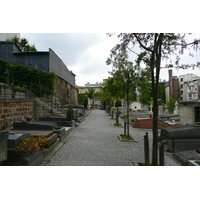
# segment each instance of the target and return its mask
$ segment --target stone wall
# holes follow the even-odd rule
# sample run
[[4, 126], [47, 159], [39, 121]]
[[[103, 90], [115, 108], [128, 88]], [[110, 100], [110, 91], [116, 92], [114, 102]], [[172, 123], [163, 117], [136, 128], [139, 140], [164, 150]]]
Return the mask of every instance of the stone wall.
[[34, 102], [32, 98], [32, 100], [22, 99], [11, 99], [9, 100], [1, 100], [0, 103], [0, 130], [13, 128], [12, 127], [14, 121], [21, 120], [25, 120], [28, 115], [34, 116]]
[[77, 105], [78, 103], [78, 91], [75, 87], [71, 85], [63, 79], [59, 77], [57, 77], [56, 81], [56, 85], [55, 92], [63, 99], [71, 102], [72, 104]]

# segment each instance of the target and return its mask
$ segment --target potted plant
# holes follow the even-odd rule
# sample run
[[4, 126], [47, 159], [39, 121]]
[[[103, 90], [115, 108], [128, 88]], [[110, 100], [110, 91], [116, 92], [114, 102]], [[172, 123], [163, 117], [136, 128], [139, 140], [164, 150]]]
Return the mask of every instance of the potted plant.
[[73, 108], [71, 105], [67, 111], [67, 115], [66, 116], [68, 123], [69, 121], [69, 125], [70, 127], [74, 126], [75, 122], [74, 121], [74, 113]]
[[53, 131], [54, 134], [55, 132], [60, 139], [65, 133], [65, 128], [61, 126], [57, 126]]

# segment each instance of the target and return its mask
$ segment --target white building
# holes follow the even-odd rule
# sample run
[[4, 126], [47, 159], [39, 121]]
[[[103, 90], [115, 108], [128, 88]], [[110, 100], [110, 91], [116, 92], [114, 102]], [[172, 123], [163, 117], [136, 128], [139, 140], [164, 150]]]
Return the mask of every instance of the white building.
[[[198, 79], [198, 76], [194, 74], [190, 73], [191, 74], [182, 75], [178, 77], [179, 79], [180, 96], [180, 99], [183, 100], [192, 99], [190, 98], [194, 95], [191, 95], [191, 88], [193, 88], [193, 84], [195, 83], [191, 83], [195, 80]], [[188, 88], [191, 87], [190, 89]], [[190, 96], [189, 94], [190, 92]], [[189, 84], [190, 83], [192, 84]]]
[[20, 37], [20, 33], [0, 33], [0, 41], [6, 41], [6, 39], [11, 38], [13, 38], [15, 36]]

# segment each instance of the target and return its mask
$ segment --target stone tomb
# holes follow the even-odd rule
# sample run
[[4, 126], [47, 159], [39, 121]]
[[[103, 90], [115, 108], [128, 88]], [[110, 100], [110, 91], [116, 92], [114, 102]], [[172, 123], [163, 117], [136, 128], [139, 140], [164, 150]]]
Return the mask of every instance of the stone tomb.
[[168, 147], [167, 151], [177, 153], [175, 152], [183, 151], [194, 150], [200, 148], [200, 126], [198, 125], [183, 125], [185, 126], [170, 127], [162, 129], [161, 130], [160, 141], [166, 141], [166, 143]]
[[53, 144], [57, 139], [57, 134], [54, 134], [53, 131], [56, 128], [57, 124], [58, 123], [50, 122], [40, 122], [36, 121], [32, 122], [28, 121], [18, 121], [14, 122], [12, 131], [16, 132], [25, 133], [30, 133], [31, 136], [39, 137], [40, 136], [45, 136], [47, 139], [47, 143], [45, 147], [47, 147], [47, 148]]

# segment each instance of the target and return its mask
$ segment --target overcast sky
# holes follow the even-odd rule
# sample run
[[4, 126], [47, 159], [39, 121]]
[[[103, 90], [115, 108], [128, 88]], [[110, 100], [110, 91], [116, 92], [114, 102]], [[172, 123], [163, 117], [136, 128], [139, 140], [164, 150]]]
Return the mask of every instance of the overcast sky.
[[[46, 51], [50, 48], [61, 58], [68, 68], [68, 69], [73, 71], [76, 75], [76, 84], [83, 87], [87, 82], [92, 83], [101, 82], [109, 76], [108, 70], [109, 71], [113, 70], [111, 66], [106, 65], [106, 60], [108, 57], [113, 46], [118, 42], [118, 38], [116, 36], [110, 37], [107, 36], [106, 33], [20, 33], [21, 37], [24, 37], [28, 39], [30, 44], [34, 44], [38, 51]], [[200, 77], [200, 69], [192, 70], [179, 70], [173, 69], [173, 75], [179, 76], [188, 73], [192, 73], [196, 74]], [[200, 61], [200, 52], [193, 57], [189, 57], [186, 53], [182, 58], [182, 63], [187, 62], [191, 63], [194, 61]], [[168, 69], [162, 69], [160, 77], [163, 80], [168, 80]]]

